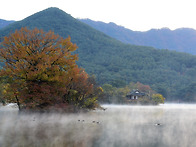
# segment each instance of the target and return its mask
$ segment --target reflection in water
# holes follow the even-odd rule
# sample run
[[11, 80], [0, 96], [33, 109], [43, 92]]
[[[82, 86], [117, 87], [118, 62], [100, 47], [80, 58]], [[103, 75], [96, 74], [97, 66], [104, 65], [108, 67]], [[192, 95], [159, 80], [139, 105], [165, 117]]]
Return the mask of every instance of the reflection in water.
[[16, 108], [4, 107], [0, 107], [0, 147], [17, 146], [56, 147], [67, 146], [74, 147], [130, 147], [172, 147], [176, 146], [181, 147], [192, 147], [196, 146], [196, 142], [195, 138], [196, 134], [196, 105], [170, 104], [164, 104], [166, 105], [154, 106], [131, 106], [109, 105], [104, 105], [105, 111], [98, 110], [83, 114], [40, 114], [36, 113], [30, 114], [18, 114]]

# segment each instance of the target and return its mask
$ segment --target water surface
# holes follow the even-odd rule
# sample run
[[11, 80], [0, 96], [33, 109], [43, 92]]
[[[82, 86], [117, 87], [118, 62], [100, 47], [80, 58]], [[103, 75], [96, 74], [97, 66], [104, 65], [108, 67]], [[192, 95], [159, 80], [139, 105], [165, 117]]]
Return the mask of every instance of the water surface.
[[3, 147], [11, 146], [16, 147], [26, 146], [37, 147], [59, 147], [63, 146], [72, 147], [129, 147], [178, 147], [196, 147], [196, 105], [186, 104], [163, 104], [165, 105], [153, 106], [139, 106], [105, 105], [102, 106], [107, 110], [98, 110], [82, 114], [59, 114], [55, 113], [51, 114], [40, 114], [36, 113], [30, 114], [18, 114], [17, 108], [9, 107], [0, 107], [0, 146]]

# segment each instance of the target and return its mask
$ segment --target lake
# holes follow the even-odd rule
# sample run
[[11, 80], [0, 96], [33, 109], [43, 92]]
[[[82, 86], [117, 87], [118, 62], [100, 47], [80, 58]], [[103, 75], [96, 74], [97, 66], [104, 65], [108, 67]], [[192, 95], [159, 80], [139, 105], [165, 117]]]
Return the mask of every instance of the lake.
[[108, 147], [196, 147], [196, 104], [163, 104], [165, 105], [154, 106], [139, 106], [117, 105], [103, 105], [103, 107], [107, 109], [105, 111], [101, 110], [92, 111], [87, 113], [73, 114], [59, 114], [55, 113], [49, 114], [41, 114], [37, 113], [25, 114], [19, 114], [16, 108], [12, 106], [0, 107], [0, 147], [19, 147], [23, 146], [34, 147]]

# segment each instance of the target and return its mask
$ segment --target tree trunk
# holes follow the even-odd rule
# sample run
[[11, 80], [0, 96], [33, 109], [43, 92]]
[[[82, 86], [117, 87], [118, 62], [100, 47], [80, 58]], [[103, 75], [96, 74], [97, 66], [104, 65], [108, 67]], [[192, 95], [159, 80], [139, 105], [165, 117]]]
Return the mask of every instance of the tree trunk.
[[20, 112], [21, 110], [20, 103], [18, 98], [16, 94], [15, 96], [19, 110]]

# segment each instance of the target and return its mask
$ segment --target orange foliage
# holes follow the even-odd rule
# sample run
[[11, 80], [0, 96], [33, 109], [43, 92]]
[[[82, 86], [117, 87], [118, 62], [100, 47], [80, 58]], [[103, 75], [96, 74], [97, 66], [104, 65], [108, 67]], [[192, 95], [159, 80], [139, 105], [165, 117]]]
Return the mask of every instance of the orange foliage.
[[28, 30], [27, 28], [22, 28], [21, 30], [17, 30], [12, 34], [7, 37], [4, 37], [4, 41], [1, 43], [0, 54], [1, 59], [5, 62], [5, 67], [0, 71], [1, 76], [6, 76], [13, 80], [10, 83], [10, 87], [15, 87], [15, 95], [24, 108], [33, 108], [38, 107], [40, 108], [63, 103], [68, 104], [75, 104], [79, 102], [84, 101], [86, 96], [93, 93], [93, 85], [88, 80], [88, 74], [82, 70], [76, 65], [76, 61], [78, 58], [78, 56], [72, 53], [78, 48], [75, 44], [71, 43], [71, 38], [69, 37], [65, 39], [59, 36], [54, 34], [54, 32], [50, 31], [46, 33], [41, 30], [36, 29], [32, 30]]
[[20, 31], [16, 30], [15, 33], [11, 34], [9, 37], [5, 37], [3, 43], [2, 41], [3, 48], [0, 49], [0, 55], [5, 61], [5, 66], [3, 72], [3, 74], [11, 77], [16, 78], [33, 81], [33, 80], [40, 81], [56, 81], [63, 80], [69, 70], [76, 66], [75, 62], [77, 59], [77, 55], [72, 55], [71, 53], [76, 50], [77, 46], [74, 44], [72, 44], [69, 37], [65, 39], [56, 35], [52, 32], [45, 33], [41, 30], [35, 29], [31, 31], [26, 28], [22, 28]]
[[143, 92], [148, 93], [146, 92], [152, 91], [151, 87], [149, 85], [145, 85], [139, 82], [137, 82], [136, 85], [137, 89], [138, 89]]

